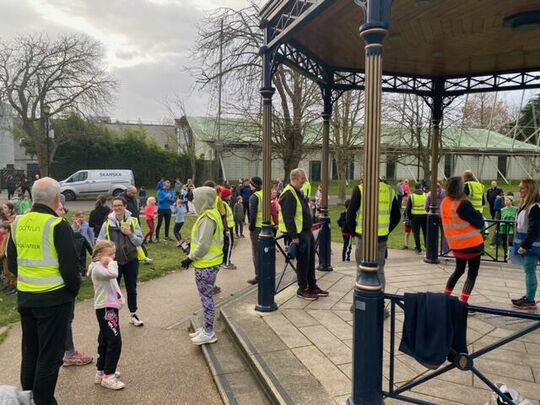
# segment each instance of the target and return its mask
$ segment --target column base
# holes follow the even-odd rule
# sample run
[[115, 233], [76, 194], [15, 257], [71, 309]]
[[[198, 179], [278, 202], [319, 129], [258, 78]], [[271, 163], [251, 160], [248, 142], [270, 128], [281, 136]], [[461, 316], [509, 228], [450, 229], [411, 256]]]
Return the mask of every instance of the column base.
[[276, 305], [274, 301], [273, 305], [265, 306], [267, 305], [256, 305], [255, 309], [257, 312], [261, 312], [266, 313], [276, 311], [278, 308], [277, 303]]

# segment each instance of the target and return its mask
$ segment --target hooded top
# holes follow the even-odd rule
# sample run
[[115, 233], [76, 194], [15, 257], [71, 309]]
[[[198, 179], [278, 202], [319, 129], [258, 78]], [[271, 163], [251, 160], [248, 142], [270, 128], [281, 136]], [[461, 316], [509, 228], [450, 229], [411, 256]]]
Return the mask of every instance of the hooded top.
[[[201, 220], [199, 228], [200, 243], [197, 249], [191, 252], [188, 257], [192, 260], [200, 260], [208, 253], [216, 228], [216, 224], [210, 218], [206, 217]], [[196, 211], [199, 215], [208, 209], [214, 209], [217, 195], [215, 189], [204, 186], [194, 189], [193, 194], [193, 203]]]

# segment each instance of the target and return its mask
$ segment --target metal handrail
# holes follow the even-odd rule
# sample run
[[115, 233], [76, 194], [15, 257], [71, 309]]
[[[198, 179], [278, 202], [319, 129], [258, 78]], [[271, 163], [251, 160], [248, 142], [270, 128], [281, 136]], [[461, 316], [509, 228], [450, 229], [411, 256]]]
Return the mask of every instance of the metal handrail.
[[540, 314], [536, 314], [493, 308], [470, 305], [468, 307], [469, 312], [474, 312], [534, 321], [532, 324], [514, 333], [470, 354], [459, 354], [454, 352], [456, 360], [459, 357], [467, 359], [465, 367], [460, 367], [459, 363], [456, 361], [428, 374], [402, 385], [394, 390], [395, 348], [395, 335], [396, 327], [395, 323], [396, 309], [396, 305], [404, 310], [404, 296], [395, 294], [385, 294], [385, 299], [389, 299], [391, 303], [390, 317], [390, 364], [389, 387], [388, 391], [383, 391], [383, 395], [390, 398], [400, 399], [407, 402], [419, 404], [430, 404], [428, 402], [406, 396], [402, 393], [430, 380], [455, 368], [464, 371], [470, 371], [486, 384], [490, 389], [502, 398], [508, 404], [514, 404], [514, 402], [508, 399], [499, 389], [499, 388], [474, 366], [473, 360], [502, 346], [540, 328]]
[[[501, 243], [500, 232], [500, 228], [502, 224], [506, 224], [509, 227], [515, 228], [515, 221], [509, 220], [485, 219], [485, 223], [490, 223], [482, 229], [480, 233], [485, 234], [485, 232], [491, 228], [495, 228], [495, 235], [493, 235], [495, 242], [495, 255], [492, 255], [485, 247], [482, 251], [482, 256], [481, 260], [485, 261], [502, 262], [508, 262], [507, 253]], [[443, 242], [441, 236], [439, 255], [440, 257], [453, 258], [450, 256], [451, 250], [443, 250]], [[499, 249], [502, 247], [503, 253], [501, 258], [500, 254]], [[486, 242], [487, 244], [487, 237]]]

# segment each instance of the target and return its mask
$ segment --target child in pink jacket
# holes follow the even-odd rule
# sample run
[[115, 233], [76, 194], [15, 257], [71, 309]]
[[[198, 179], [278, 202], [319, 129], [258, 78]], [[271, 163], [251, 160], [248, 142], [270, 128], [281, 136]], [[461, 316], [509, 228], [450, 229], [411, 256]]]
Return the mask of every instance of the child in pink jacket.
[[124, 388], [125, 384], [118, 380], [119, 374], [116, 370], [121, 353], [122, 343], [119, 321], [119, 310], [123, 306], [124, 300], [117, 281], [118, 273], [118, 264], [114, 260], [116, 249], [113, 242], [106, 240], [99, 240], [96, 244], [92, 255], [93, 261], [89, 267], [88, 275], [91, 276], [95, 294], [94, 301], [94, 306], [99, 325], [97, 371], [94, 382], [108, 389], [117, 390]]

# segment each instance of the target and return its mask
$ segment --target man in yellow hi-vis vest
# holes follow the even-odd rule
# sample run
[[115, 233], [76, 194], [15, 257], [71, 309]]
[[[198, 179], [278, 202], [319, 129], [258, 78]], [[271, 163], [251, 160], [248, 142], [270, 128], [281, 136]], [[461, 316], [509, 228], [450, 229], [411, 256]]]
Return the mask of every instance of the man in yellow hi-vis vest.
[[[378, 276], [384, 291], [385, 285], [385, 278], [384, 269], [387, 252], [387, 239], [394, 228], [400, 223], [401, 217], [401, 212], [396, 194], [392, 187], [380, 180], [379, 185], [378, 229]], [[357, 264], [361, 264], [362, 252], [363, 216], [362, 217], [363, 191], [363, 184], [359, 184], [359, 187], [354, 187], [346, 214], [346, 224], [347, 230], [358, 238], [357, 245], [355, 253]], [[385, 307], [385, 318], [389, 313]]]
[[486, 203], [485, 198], [484, 189], [484, 185], [478, 181], [476, 179], [472, 171], [470, 170], [466, 170], [463, 175], [464, 183], [464, 191], [474, 208], [483, 216], [483, 209]]
[[313, 222], [311, 212], [306, 199], [301, 190], [306, 180], [306, 175], [304, 170], [300, 168], [295, 168], [290, 173], [290, 184], [286, 186], [280, 197], [279, 229], [282, 233], [287, 234], [288, 238], [295, 246], [297, 262], [297, 277], [298, 285], [297, 296], [306, 300], [315, 300], [321, 297], [325, 297], [330, 294], [317, 286], [315, 274], [315, 240], [311, 229]]
[[427, 196], [425, 192], [423, 191], [421, 183], [416, 183], [414, 192], [411, 193], [407, 202], [407, 208], [406, 206], [407, 216], [411, 222], [415, 244], [415, 250], [417, 254], [421, 254], [422, 248], [420, 236], [420, 232], [422, 232], [424, 245], [426, 247], [427, 221], [427, 213], [425, 205], [426, 205]]
[[255, 277], [246, 281], [250, 284], [254, 285], [258, 283], [259, 277], [258, 241], [258, 238], [262, 228], [262, 218], [263, 202], [262, 200], [263, 196], [261, 188], [262, 188], [262, 179], [257, 176], [253, 176], [249, 181], [249, 185], [252, 191], [252, 193], [249, 199], [249, 207], [248, 214], [250, 237], [251, 241], [253, 264], [254, 262]]
[[8, 243], [8, 265], [10, 272], [17, 276], [18, 308], [21, 320], [22, 337], [21, 383], [23, 390], [32, 390], [36, 404], [56, 404], [54, 396], [58, 373], [64, 354], [68, 324], [72, 312], [73, 302], [78, 293], [80, 285], [80, 277], [78, 269], [78, 255], [75, 249], [72, 230], [67, 222], [58, 217], [55, 211], [60, 207], [60, 184], [51, 178], [46, 177], [36, 181], [32, 188], [33, 206], [30, 212], [16, 218], [12, 225], [11, 237]]

